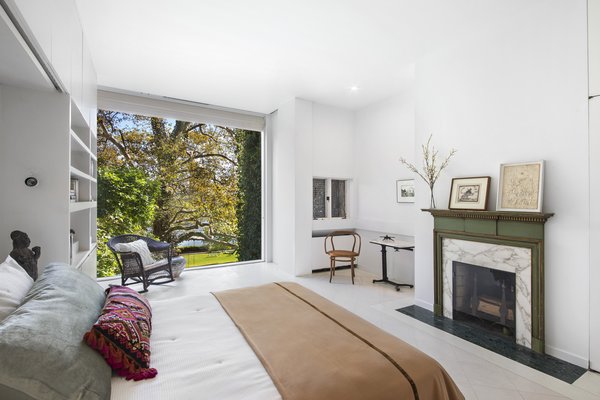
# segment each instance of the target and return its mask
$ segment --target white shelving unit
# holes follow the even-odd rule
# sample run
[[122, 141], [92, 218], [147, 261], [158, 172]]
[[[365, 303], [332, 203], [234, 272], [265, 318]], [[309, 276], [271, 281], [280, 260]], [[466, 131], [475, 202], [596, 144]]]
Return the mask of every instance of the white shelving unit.
[[[34, 246], [41, 246], [42, 254], [38, 264], [40, 270], [50, 262], [66, 262], [96, 278], [96, 241], [97, 190], [96, 123], [97, 101], [96, 74], [81, 26], [75, 0], [51, 2], [44, 0], [6, 0], [0, 11], [0, 55], [10, 63], [0, 73], [0, 180], [3, 186], [0, 192], [0, 254], [8, 254], [12, 248], [9, 237], [11, 231], [18, 229], [28, 233]], [[71, 178], [78, 180], [78, 194], [76, 203], [70, 201]], [[78, 251], [71, 252], [70, 230], [75, 231], [75, 239], [78, 243]], [[36, 187], [27, 187], [23, 180], [31, 175], [39, 181]], [[13, 19], [9, 18], [3, 7], [7, 7]]]
[[76, 268], [87, 270], [91, 268], [91, 262], [86, 262], [91, 256], [95, 256], [96, 242], [96, 231], [97, 201], [96, 197], [97, 191], [96, 168], [97, 159], [95, 152], [95, 144], [96, 138], [95, 133], [81, 113], [76, 103], [71, 99], [70, 110], [70, 145], [69, 164], [70, 180], [78, 180], [77, 201], [71, 201], [69, 209], [70, 230], [74, 231], [74, 244], [69, 243], [70, 249], [70, 263]]

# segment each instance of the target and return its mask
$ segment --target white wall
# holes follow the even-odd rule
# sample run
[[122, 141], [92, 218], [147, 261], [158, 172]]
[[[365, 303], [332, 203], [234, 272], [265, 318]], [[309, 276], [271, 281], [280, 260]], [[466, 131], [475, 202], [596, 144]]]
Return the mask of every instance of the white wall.
[[[354, 170], [354, 166], [356, 162], [354, 150], [354, 112], [336, 107], [313, 103], [312, 124], [312, 177], [347, 179], [347, 219], [334, 219], [312, 220], [312, 230], [329, 230], [354, 228], [356, 219]], [[328, 262], [325, 258], [325, 265], [328, 266]]]
[[[416, 66], [416, 146], [426, 141], [429, 134], [433, 132], [433, 142], [443, 154], [453, 147], [459, 150], [446, 172], [437, 185], [436, 199], [442, 206], [448, 197], [451, 177], [488, 175], [492, 177], [491, 204], [495, 204], [499, 163], [546, 159], [544, 211], [557, 213], [547, 224], [545, 260], [546, 348], [548, 353], [587, 367], [589, 344], [588, 312], [589, 308], [589, 264], [588, 227], [589, 219], [586, 52], [586, 13], [585, 0], [564, 0], [553, 2], [551, 7], [533, 7], [519, 14], [493, 32], [476, 36], [470, 41], [422, 59]], [[431, 308], [433, 302], [432, 239], [433, 218], [427, 213], [417, 213], [416, 228], [416, 290], [417, 304]], [[417, 181], [417, 207], [428, 207], [427, 186]]]
[[273, 262], [292, 275], [301, 275], [305, 273], [310, 273], [310, 252], [312, 209], [312, 103], [298, 99], [292, 99], [279, 107], [277, 112], [272, 115], [272, 127], [270, 142], [272, 146], [272, 168]]
[[399, 160], [402, 156], [413, 162], [414, 150], [414, 96], [411, 87], [407, 87], [403, 93], [390, 99], [372, 105], [356, 112], [355, 139], [355, 175], [357, 198], [357, 215], [356, 227], [360, 229], [408, 235], [413, 235], [416, 208], [414, 203], [396, 203], [396, 180], [413, 178], [413, 174], [401, 165]]
[[[0, 95], [2, 102], [0, 109], [0, 179], [2, 185], [0, 192], [0, 255], [2, 262], [12, 249], [10, 234], [14, 229], [26, 232], [31, 240], [31, 246], [41, 246], [41, 256], [38, 262], [39, 272], [50, 262], [68, 261], [68, 243], [69, 221], [68, 217], [69, 167], [69, 136], [69, 96], [53, 92], [48, 92], [0, 86]], [[39, 184], [35, 187], [27, 187], [23, 181], [29, 176], [37, 177]]]

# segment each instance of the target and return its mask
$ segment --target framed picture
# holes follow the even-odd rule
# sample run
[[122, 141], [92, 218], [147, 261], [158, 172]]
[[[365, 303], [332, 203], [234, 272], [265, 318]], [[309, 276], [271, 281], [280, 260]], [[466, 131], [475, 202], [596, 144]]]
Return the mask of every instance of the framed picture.
[[501, 164], [500, 169], [500, 174], [497, 205], [497, 211], [506, 211], [541, 212], [542, 208], [543, 186], [543, 180], [544, 160], [540, 161], [508, 164]]
[[458, 210], [486, 210], [487, 206], [487, 200], [489, 192], [490, 180], [490, 176], [485, 176], [481, 177], [453, 178], [452, 181], [449, 204], [448, 208]]
[[405, 180], [396, 180], [397, 203], [415, 203], [415, 194], [414, 179], [407, 179]]

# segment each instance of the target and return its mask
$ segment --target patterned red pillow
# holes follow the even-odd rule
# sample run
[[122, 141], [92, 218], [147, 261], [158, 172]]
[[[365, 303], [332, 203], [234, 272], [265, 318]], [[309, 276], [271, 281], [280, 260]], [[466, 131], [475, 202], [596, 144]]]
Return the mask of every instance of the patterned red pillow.
[[151, 311], [150, 304], [138, 292], [123, 286], [113, 286], [106, 290], [107, 296], [105, 304], [100, 316], [89, 332], [84, 335], [84, 341], [91, 347], [98, 351], [115, 372], [129, 380], [131, 379], [138, 380], [153, 378], [157, 373], [156, 369], [150, 367], [150, 355]]

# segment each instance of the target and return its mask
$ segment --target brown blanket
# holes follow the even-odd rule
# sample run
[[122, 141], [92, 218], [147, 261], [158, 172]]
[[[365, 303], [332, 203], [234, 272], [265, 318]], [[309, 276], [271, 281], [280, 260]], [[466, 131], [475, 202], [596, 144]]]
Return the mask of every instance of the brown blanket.
[[300, 285], [293, 283], [274, 283], [261, 286], [213, 293], [242, 333], [261, 361], [284, 399], [336, 400], [367, 399], [389, 399], [456, 400], [464, 397], [446, 371], [434, 360], [415, 348]]

